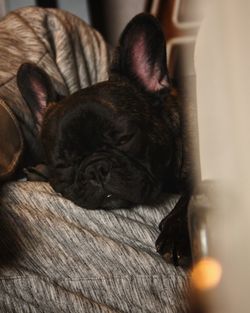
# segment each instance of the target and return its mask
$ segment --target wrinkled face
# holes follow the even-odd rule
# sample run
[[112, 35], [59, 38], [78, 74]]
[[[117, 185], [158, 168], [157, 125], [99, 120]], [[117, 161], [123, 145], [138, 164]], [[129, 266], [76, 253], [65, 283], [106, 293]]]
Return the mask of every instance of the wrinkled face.
[[149, 204], [155, 201], [162, 190], [164, 175], [171, 158], [171, 143], [165, 123], [160, 114], [156, 117], [154, 112], [150, 109], [151, 105], [128, 84], [106, 82], [79, 92], [59, 103], [48, 111], [44, 123], [42, 133], [43, 144], [46, 150], [51, 176], [50, 183], [55, 190], [79, 205], [88, 208], [108, 208], [129, 207], [139, 204]]
[[18, 86], [36, 121], [37, 132], [42, 141], [51, 175], [50, 182], [54, 189], [81, 206], [89, 208], [108, 208], [129, 207], [139, 204], [151, 204], [156, 202], [163, 189], [164, 182], [169, 179], [169, 171], [172, 166], [175, 140], [173, 134], [177, 134], [178, 119], [171, 101], [168, 74], [166, 64], [166, 46], [164, 36], [159, 24], [153, 16], [141, 14], [132, 19], [128, 24], [122, 34], [111, 65], [109, 80], [84, 89], [58, 102], [58, 96], [48, 75], [40, 68], [33, 64], [27, 63], [22, 65], [18, 71], [17, 80]]

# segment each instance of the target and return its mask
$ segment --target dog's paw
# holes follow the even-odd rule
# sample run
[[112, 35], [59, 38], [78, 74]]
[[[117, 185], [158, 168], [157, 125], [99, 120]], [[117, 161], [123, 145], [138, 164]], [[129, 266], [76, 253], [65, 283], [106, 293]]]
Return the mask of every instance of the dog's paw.
[[172, 263], [177, 266], [187, 267], [191, 265], [191, 253], [187, 222], [187, 220], [185, 216], [177, 214], [171, 212], [167, 217], [163, 219], [159, 226], [161, 232], [156, 242], [156, 249], [163, 257], [168, 263]]

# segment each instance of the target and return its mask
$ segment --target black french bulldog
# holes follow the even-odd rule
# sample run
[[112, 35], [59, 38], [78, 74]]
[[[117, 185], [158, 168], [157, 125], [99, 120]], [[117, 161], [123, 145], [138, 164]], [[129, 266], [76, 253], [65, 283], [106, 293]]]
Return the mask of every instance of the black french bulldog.
[[131, 20], [122, 34], [110, 68], [109, 80], [84, 89], [64, 98], [57, 95], [47, 74], [35, 65], [30, 63], [23, 64], [18, 71], [17, 82], [22, 95], [36, 118], [41, 142], [50, 174], [49, 182], [55, 190], [78, 205], [89, 209], [130, 208], [137, 205], [155, 205], [164, 201], [164, 194], [172, 192], [181, 192], [183, 196], [172, 211], [160, 225], [162, 232], [156, 243], [158, 251], [162, 254], [168, 254], [177, 265], [182, 258], [190, 254], [186, 215], [186, 209], [191, 189], [191, 179], [183, 159], [184, 147], [181, 108], [171, 87], [166, 64], [166, 48], [164, 36], [158, 21], [150, 15], [140, 14]]

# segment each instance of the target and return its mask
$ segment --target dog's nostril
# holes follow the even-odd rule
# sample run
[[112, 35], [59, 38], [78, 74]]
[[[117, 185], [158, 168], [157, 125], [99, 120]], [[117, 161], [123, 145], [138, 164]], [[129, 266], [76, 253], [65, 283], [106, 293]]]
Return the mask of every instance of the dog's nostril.
[[98, 174], [102, 177], [104, 178], [108, 175], [109, 171], [109, 166], [108, 168], [107, 164], [102, 164], [103, 165], [99, 165], [97, 168]]
[[110, 166], [109, 162], [100, 161], [100, 162], [94, 164], [88, 165], [85, 169], [85, 177], [89, 180], [91, 180], [98, 183], [104, 183], [106, 180], [109, 174], [110, 170]]

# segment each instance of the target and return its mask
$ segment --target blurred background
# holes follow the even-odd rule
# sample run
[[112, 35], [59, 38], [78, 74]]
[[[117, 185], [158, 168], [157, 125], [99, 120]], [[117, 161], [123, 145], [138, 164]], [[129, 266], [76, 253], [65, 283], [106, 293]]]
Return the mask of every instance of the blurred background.
[[112, 46], [116, 45], [121, 32], [129, 20], [135, 15], [141, 12], [148, 12], [158, 17], [162, 24], [168, 40], [167, 45], [167, 52], [170, 75], [175, 78], [181, 70], [182, 62], [181, 61], [183, 54], [189, 55], [190, 62], [187, 61], [186, 74], [190, 75], [194, 75], [193, 58], [193, 51], [195, 38], [203, 13], [201, 9], [204, 6], [200, 5], [206, 0], [166, 0], [164, 1], [158, 0], [100, 0], [11, 0], [0, 0], [0, 18], [10, 11], [21, 7], [28, 6], [57, 7], [69, 11], [78, 16], [93, 26], [100, 31], [108, 43]]

